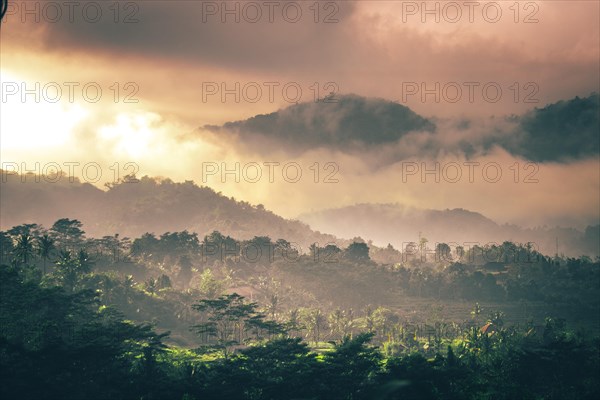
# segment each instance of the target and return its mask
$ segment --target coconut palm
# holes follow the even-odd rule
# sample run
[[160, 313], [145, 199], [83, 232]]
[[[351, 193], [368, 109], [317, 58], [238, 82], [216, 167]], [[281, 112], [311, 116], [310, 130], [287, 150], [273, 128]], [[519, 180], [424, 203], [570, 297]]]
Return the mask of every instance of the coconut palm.
[[90, 272], [94, 264], [94, 261], [92, 261], [89, 255], [85, 250], [81, 249], [78, 253], [77, 256], [78, 266], [79, 264], [79, 269], [82, 273], [86, 273]]
[[127, 275], [123, 280], [122, 284], [125, 298], [125, 299], [128, 303], [130, 299], [129, 300], [130, 293], [135, 283], [134, 279], [132, 275]]
[[56, 266], [56, 273], [69, 293], [73, 292], [78, 280], [78, 272], [79, 267], [77, 258], [73, 258], [71, 251], [61, 250], [55, 264]]
[[49, 235], [46, 234], [39, 238], [38, 239], [38, 254], [42, 257], [43, 263], [43, 272], [46, 276], [46, 264], [50, 257], [52, 252], [55, 248], [54, 241]]
[[34, 253], [33, 240], [31, 236], [27, 234], [21, 234], [17, 240], [16, 246], [14, 250], [14, 255], [17, 260], [23, 264], [27, 264]]

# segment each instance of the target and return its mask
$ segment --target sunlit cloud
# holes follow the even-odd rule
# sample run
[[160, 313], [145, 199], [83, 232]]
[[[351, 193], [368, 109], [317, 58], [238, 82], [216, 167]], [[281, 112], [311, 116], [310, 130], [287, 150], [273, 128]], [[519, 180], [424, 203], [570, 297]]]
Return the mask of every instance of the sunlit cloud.
[[[544, 179], [535, 187], [500, 185], [440, 185], [401, 184], [399, 161], [429, 162], [474, 159], [501, 162], [506, 169], [515, 162], [526, 162], [510, 121], [511, 114], [522, 115], [536, 107], [598, 92], [599, 3], [582, 1], [577, 8], [563, 2], [530, 2], [534, 8], [520, 9], [517, 24], [509, 3], [502, 3], [504, 17], [497, 24], [483, 20], [479, 7], [473, 23], [422, 23], [420, 12], [403, 17], [407, 2], [341, 2], [336, 24], [314, 24], [312, 16], [294, 25], [284, 22], [223, 24], [217, 18], [202, 24], [200, 2], [140, 2], [139, 22], [114, 25], [110, 17], [96, 24], [62, 21], [55, 23], [22, 23], [12, 14], [2, 28], [1, 81], [28, 85], [73, 82], [98, 84], [104, 95], [98, 103], [84, 101], [79, 90], [74, 102], [20, 101], [20, 94], [10, 95], [2, 105], [0, 154], [3, 160], [32, 162], [93, 161], [107, 168], [116, 163], [136, 162], [140, 175], [166, 176], [178, 180], [193, 179], [235, 197], [264, 205], [290, 218], [311, 210], [358, 203], [398, 201], [410, 205], [463, 207], [485, 212], [503, 222], [541, 223], [548, 217], [565, 224], [581, 224], [598, 217], [596, 187], [588, 183], [597, 179], [597, 161], [576, 159], [538, 158]], [[302, 102], [312, 102], [315, 81], [323, 97], [326, 82], [334, 82], [341, 93], [395, 101], [437, 125], [437, 131], [410, 132], [379, 147], [340, 145], [324, 146], [319, 133], [307, 132], [305, 136], [287, 131], [289, 141], [282, 141], [280, 131], [247, 136], [197, 130], [206, 125], [220, 126], [230, 121], [240, 121], [290, 107], [279, 89], [288, 82], [298, 84], [303, 90]], [[203, 163], [265, 162], [299, 162], [305, 169], [305, 179], [313, 173], [309, 166], [331, 162], [338, 164], [340, 182], [332, 186], [308, 182], [291, 184], [284, 181], [255, 183], [203, 180]], [[504, 91], [500, 102], [482, 101], [480, 91], [473, 103], [464, 96], [456, 103], [403, 93], [403, 84], [414, 82], [431, 87], [437, 83], [473, 81], [498, 83]], [[210, 82], [230, 88], [252, 82], [275, 82], [279, 85], [272, 102], [265, 93], [255, 102], [219, 94], [206, 98], [203, 85]], [[535, 103], [524, 103], [524, 84], [536, 83]], [[498, 209], [496, 199], [508, 193], [520, 203]], [[128, 83], [136, 84], [135, 102], [123, 103]], [[536, 10], [537, 23], [522, 23], [527, 11]], [[530, 139], [530, 147], [538, 149], [544, 133]], [[315, 112], [334, 126], [338, 116]], [[554, 150], [560, 152], [559, 129], [553, 137]], [[493, 146], [500, 141], [509, 154]], [[515, 102], [514, 82], [521, 89]], [[319, 111], [320, 103], [307, 108]], [[496, 133], [496, 142], [485, 141]], [[458, 128], [462, 120], [471, 126]], [[463, 7], [463, 18], [468, 18], [468, 11]], [[115, 86], [120, 94], [115, 102]], [[570, 202], [562, 202], [567, 192]]]
[[[72, 137], [73, 128], [90, 114], [88, 110], [80, 104], [70, 103], [61, 98], [55, 87], [50, 87], [46, 90], [37, 82], [33, 82], [3, 69], [0, 73], [0, 82], [2, 89], [2, 96], [0, 128], [1, 132], [2, 152], [9, 152], [13, 150], [49, 148], [58, 149], [66, 144]], [[57, 101], [47, 101], [56, 97]]]

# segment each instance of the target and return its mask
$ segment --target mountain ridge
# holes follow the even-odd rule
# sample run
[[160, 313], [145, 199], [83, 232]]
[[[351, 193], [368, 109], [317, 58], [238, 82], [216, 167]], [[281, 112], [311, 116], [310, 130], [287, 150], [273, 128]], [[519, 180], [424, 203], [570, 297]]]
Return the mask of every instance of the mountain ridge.
[[169, 179], [143, 177], [134, 182], [124, 182], [108, 185], [106, 191], [75, 179], [71, 182], [47, 182], [43, 179], [36, 183], [33, 178], [22, 183], [20, 174], [2, 174], [6, 177], [1, 184], [0, 197], [0, 229], [5, 230], [22, 223], [36, 223], [49, 226], [58, 219], [65, 217], [79, 220], [84, 224], [86, 232], [94, 237], [118, 233], [124, 236], [135, 237], [147, 232], [159, 233], [188, 230], [205, 236], [214, 230], [241, 239], [250, 239], [255, 236], [269, 236], [273, 239], [284, 238], [306, 248], [313, 242], [324, 243], [328, 242], [347, 243], [332, 236], [313, 231], [307, 225], [296, 220], [288, 220], [267, 210], [261, 205], [254, 205], [225, 196], [209, 187], [196, 185], [192, 180], [177, 184]]
[[521, 243], [534, 242], [544, 254], [555, 254], [556, 237], [561, 245], [559, 252], [574, 256], [583, 254], [598, 255], [597, 247], [599, 226], [591, 226], [584, 232], [571, 228], [542, 228], [528, 229], [513, 225], [501, 225], [479, 213], [461, 208], [439, 210], [410, 207], [396, 203], [377, 204], [366, 203], [302, 214], [296, 219], [286, 219], [257, 205], [227, 197], [207, 186], [198, 186], [192, 181], [177, 183], [167, 178], [153, 178], [145, 176], [134, 182], [126, 181], [109, 185], [106, 191], [75, 179], [51, 183], [42, 179], [36, 183], [32, 176], [23, 183], [20, 175], [3, 173], [0, 194], [0, 229], [5, 230], [22, 223], [36, 223], [48, 226], [62, 217], [78, 219], [83, 223], [88, 234], [94, 236], [112, 235], [117, 232], [124, 236], [137, 237], [147, 232], [160, 234], [166, 232], [189, 230], [203, 236], [215, 230], [239, 239], [250, 239], [255, 236], [268, 236], [275, 240], [281, 238], [298, 244], [305, 250], [313, 243], [334, 243], [342, 248], [358, 237], [382, 247], [390, 243], [397, 249], [402, 249], [405, 243], [419, 240], [419, 233], [428, 239], [432, 248], [436, 242], [464, 244], [512, 241]]
[[501, 243], [506, 240], [521, 243], [534, 243], [543, 254], [555, 254], [557, 237], [560, 244], [559, 252], [572, 256], [584, 254], [598, 256], [598, 232], [600, 225], [588, 226], [584, 232], [569, 227], [537, 228], [525, 228], [512, 224], [499, 224], [480, 213], [460, 208], [440, 210], [408, 207], [398, 203], [385, 203], [379, 204], [364, 203], [351, 206], [327, 209], [298, 215], [299, 219], [315, 229], [326, 231], [343, 238], [360, 237], [371, 239], [376, 246], [386, 246], [388, 243], [401, 250], [407, 242], [417, 242], [420, 235], [428, 239], [432, 249], [436, 243], [454, 243], [464, 246], [475, 243], [482, 245], [489, 243]]

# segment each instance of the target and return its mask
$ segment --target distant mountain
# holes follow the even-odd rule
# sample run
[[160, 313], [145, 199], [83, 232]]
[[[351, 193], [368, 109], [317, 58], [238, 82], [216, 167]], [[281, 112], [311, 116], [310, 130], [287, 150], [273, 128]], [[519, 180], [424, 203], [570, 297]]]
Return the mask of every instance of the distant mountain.
[[529, 111], [519, 118], [520, 132], [515, 134], [520, 140], [505, 143], [504, 147], [509, 151], [533, 161], [541, 162], [552, 161], [565, 161], [597, 156], [600, 152], [599, 130], [600, 126], [600, 96], [597, 92], [588, 97], [582, 98], [577, 97], [570, 100], [562, 101]]
[[519, 243], [534, 242], [543, 254], [555, 254], [557, 238], [560, 252], [570, 256], [588, 255], [595, 256], [599, 254], [600, 226], [590, 226], [583, 232], [570, 228], [548, 228], [526, 229], [513, 225], [500, 225], [478, 213], [462, 209], [444, 210], [419, 209], [396, 204], [362, 204], [300, 215], [299, 220], [287, 220], [267, 210], [261, 205], [254, 205], [227, 197], [207, 187], [198, 186], [191, 181], [176, 183], [168, 179], [144, 177], [135, 182], [114, 184], [104, 191], [90, 184], [64, 178], [54, 183], [42, 178], [37, 183], [33, 176], [25, 176], [25, 183], [18, 174], [7, 174], [5, 181], [0, 183], [0, 229], [5, 230], [24, 223], [37, 223], [49, 227], [57, 220], [64, 217], [81, 220], [88, 235], [96, 237], [118, 233], [122, 236], [136, 237], [146, 232], [162, 233], [186, 230], [196, 232], [202, 237], [216, 229], [239, 240], [265, 235], [274, 240], [281, 238], [297, 243], [306, 251], [310, 244], [334, 242], [340, 247], [348, 245], [352, 239], [359, 237], [378, 246], [386, 246], [389, 242], [397, 249], [404, 248], [403, 243], [419, 240], [419, 234], [428, 239], [430, 249], [438, 242], [455, 243], [466, 246], [470, 243], [501, 243], [507, 240]]
[[275, 149], [295, 156], [314, 149], [325, 148], [365, 157], [371, 156], [375, 151], [377, 164], [390, 165], [398, 161], [414, 157], [434, 157], [446, 153], [463, 154], [469, 157], [479, 154], [487, 154], [499, 146], [514, 156], [538, 162], [566, 162], [597, 157], [600, 152], [598, 133], [600, 122], [600, 95], [592, 92], [588, 97], [565, 100], [532, 109], [520, 115], [498, 116], [485, 121], [462, 117], [446, 121], [432, 117], [427, 119], [407, 107], [381, 98], [370, 98], [352, 94], [338, 95], [328, 101], [308, 102], [292, 105], [268, 114], [256, 115], [244, 120], [226, 122], [222, 125], [205, 125], [196, 131], [205, 139], [236, 144], [241, 143], [245, 151], [251, 150], [259, 154], [269, 154]]
[[347, 244], [331, 236], [312, 231], [306, 224], [277, 216], [260, 205], [256, 206], [224, 196], [207, 187], [198, 186], [192, 182], [176, 183], [168, 179], [159, 179], [144, 177], [135, 182], [112, 185], [106, 191], [75, 179], [72, 183], [65, 176], [55, 183], [42, 178], [37, 183], [31, 174], [22, 183], [20, 175], [6, 174], [6, 182], [0, 183], [0, 229], [5, 230], [22, 223], [37, 223], [49, 227], [58, 219], [65, 217], [82, 221], [87, 235], [96, 237], [118, 233], [122, 236], [136, 237], [146, 232], [162, 233], [186, 230], [197, 232], [202, 237], [216, 229], [239, 240], [265, 235], [274, 240], [281, 238], [300, 244], [305, 251], [312, 242], [325, 243], [331, 241]]
[[307, 102], [293, 105], [268, 114], [257, 115], [242, 121], [228, 122], [221, 126], [205, 125], [202, 129], [223, 135], [238, 135], [248, 146], [257, 141], [262, 145], [265, 141], [272, 142], [294, 152], [322, 146], [338, 149], [352, 150], [361, 150], [364, 146], [389, 144], [396, 142], [410, 132], [420, 131], [435, 132], [436, 127], [433, 122], [417, 114], [405, 106], [379, 98], [368, 98], [352, 94], [335, 96], [329, 100], [325, 99], [318, 102]]
[[556, 253], [556, 242], [558, 238], [559, 252], [571, 256], [587, 255], [595, 256], [600, 253], [598, 236], [599, 226], [590, 226], [583, 232], [570, 228], [547, 228], [527, 229], [514, 225], [500, 225], [478, 213], [462, 209], [443, 210], [421, 209], [395, 204], [360, 204], [341, 208], [331, 209], [299, 215], [299, 219], [308, 224], [313, 228], [328, 232], [342, 238], [360, 237], [372, 240], [375, 245], [384, 246], [389, 243], [398, 249], [404, 248], [403, 243], [419, 241], [419, 235], [428, 239], [430, 248], [434, 248], [436, 243], [456, 243], [466, 247], [470, 243], [486, 244], [491, 242], [500, 243], [507, 240], [519, 243], [533, 242], [542, 253], [552, 255]]

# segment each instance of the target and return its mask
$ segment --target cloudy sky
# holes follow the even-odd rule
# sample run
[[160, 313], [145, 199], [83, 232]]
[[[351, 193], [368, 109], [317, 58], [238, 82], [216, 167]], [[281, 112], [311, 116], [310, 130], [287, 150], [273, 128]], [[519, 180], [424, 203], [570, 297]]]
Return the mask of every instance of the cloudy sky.
[[[95, 168], [88, 169], [85, 177], [99, 185], [129, 172], [206, 184], [230, 196], [261, 204], [289, 218], [313, 210], [369, 202], [402, 204], [440, 209], [460, 207], [480, 212], [502, 223], [584, 226], [598, 222], [600, 182], [598, 155], [598, 96], [600, 81], [600, 7], [597, 1], [448, 2], [368, 1], [312, 2], [82, 1], [70, 6], [62, 2], [9, 1], [8, 12], [0, 28], [0, 78], [2, 82], [0, 156], [5, 169], [39, 166], [49, 172], [57, 162], [66, 173], [69, 164], [79, 176], [87, 163], [99, 163], [103, 175], [95, 182]], [[239, 162], [240, 179], [222, 171], [235, 169]]]

